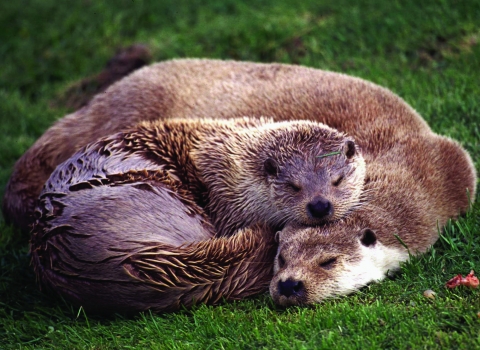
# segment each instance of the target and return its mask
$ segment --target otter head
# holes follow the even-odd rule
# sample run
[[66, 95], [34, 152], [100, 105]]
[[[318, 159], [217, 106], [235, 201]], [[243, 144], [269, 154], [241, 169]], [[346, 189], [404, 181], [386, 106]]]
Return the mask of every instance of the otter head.
[[272, 122], [268, 120], [244, 118], [218, 122], [207, 137], [203, 138], [192, 155], [197, 168], [200, 180], [206, 185], [208, 192], [207, 210], [218, 231], [222, 234], [232, 234], [236, 230], [258, 222], [266, 222], [270, 227], [280, 228], [287, 223], [294, 222], [307, 226], [313, 226], [341, 218], [349, 211], [357, 206], [361, 199], [365, 174], [365, 163], [358, 147], [352, 138], [323, 124], [307, 121]]
[[258, 151], [261, 156], [259, 161], [262, 168], [268, 203], [272, 204], [272, 209], [276, 210], [275, 218], [281, 222], [296, 222], [303, 225], [312, 226], [339, 219], [359, 204], [361, 197], [365, 175], [365, 162], [358, 148], [353, 139], [338, 131], [322, 124], [303, 121], [305, 122], [295, 122], [268, 124], [263, 127], [263, 136], [259, 139], [261, 143], [256, 145]]
[[408, 259], [408, 254], [406, 250], [400, 247], [387, 247], [381, 243], [375, 231], [362, 225], [342, 221], [329, 226], [304, 228], [288, 226], [278, 233], [279, 245], [274, 265], [274, 276], [270, 285], [270, 293], [275, 303], [283, 306], [312, 304], [321, 302], [324, 298], [348, 294], [371, 282], [383, 279], [388, 271], [392, 271], [399, 267], [399, 263]]

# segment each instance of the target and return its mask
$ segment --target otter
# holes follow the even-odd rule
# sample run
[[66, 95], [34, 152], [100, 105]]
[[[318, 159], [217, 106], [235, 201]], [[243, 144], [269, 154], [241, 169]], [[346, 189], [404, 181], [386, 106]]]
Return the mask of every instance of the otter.
[[430, 134], [431, 130], [425, 122], [408, 104], [388, 90], [364, 80], [337, 73], [291, 65], [197, 59], [179, 59], [159, 63], [139, 69], [111, 86], [103, 93], [97, 95], [84, 107], [62, 118], [46, 131], [16, 163], [6, 188], [2, 207], [6, 220], [26, 229], [31, 221], [36, 201], [44, 184], [57, 165], [66, 160], [82, 147], [100, 138], [120, 131], [142, 121], [181, 118], [197, 119], [207, 115], [214, 119], [247, 116], [257, 117], [270, 116], [276, 121], [305, 120], [320, 122], [353, 136], [362, 150], [372, 156], [385, 151], [410, 136]]
[[345, 218], [335, 223], [313, 228], [301, 227], [295, 224], [288, 225], [278, 233], [279, 247], [274, 266], [275, 275], [270, 284], [270, 293], [275, 303], [283, 306], [319, 303], [326, 298], [350, 293], [372, 282], [381, 280], [390, 272], [394, 271], [412, 255], [424, 253], [438, 238], [438, 232], [450, 218], [455, 218], [469, 208], [468, 191], [471, 199], [475, 198], [476, 184], [476, 172], [470, 156], [459, 144], [445, 137], [432, 135], [428, 137], [413, 137], [408, 140], [410, 154], [401, 148], [396, 148], [367, 162], [367, 172], [365, 185], [366, 199], [362, 206]]
[[214, 230], [195, 206], [168, 186], [160, 179], [145, 171], [125, 174], [110, 181], [108, 185], [94, 184], [92, 188], [76, 189], [68, 195], [57, 194], [43, 197], [36, 209], [37, 220], [33, 226], [30, 253], [34, 270], [42, 290], [53, 292], [76, 306], [81, 306], [90, 312], [106, 314], [117, 313], [131, 314], [142, 311], [165, 312], [174, 311], [200, 303], [217, 304], [222, 301], [238, 300], [266, 291], [272, 277], [272, 262], [276, 252], [273, 232], [266, 226], [259, 225], [240, 230], [230, 237], [214, 237]]
[[365, 174], [365, 162], [353, 139], [323, 124], [304, 121], [295, 121], [275, 123], [267, 119], [242, 118], [229, 120], [219, 120], [205, 119], [191, 120], [174, 119], [163, 121], [141, 123], [133, 129], [118, 133], [91, 144], [58, 167], [46, 183], [40, 197], [70, 193], [77, 188], [89, 187], [99, 182], [108, 184], [110, 177], [134, 171], [144, 171], [160, 173], [175, 191], [179, 191], [204, 210], [213, 224], [219, 235], [230, 235], [239, 229], [260, 222], [265, 222], [273, 227], [280, 227], [291, 220], [306, 225], [314, 225], [339, 219], [344, 216], [360, 202]]
[[[401, 172], [403, 168], [418, 169], [418, 173], [407, 172], [409, 176], [428, 173], [429, 159], [424, 159], [417, 165], [417, 154], [411, 152], [411, 140], [437, 137], [420, 116], [400, 98], [389, 91], [371, 83], [345, 75], [296, 66], [242, 62], [206, 60], [174, 60], [147, 67], [136, 72], [110, 87], [105, 93], [97, 96], [85, 107], [63, 118], [48, 130], [16, 164], [5, 195], [4, 210], [11, 219], [18, 224], [27, 217], [41, 185], [57, 165], [85, 144], [105, 135], [121, 130], [143, 120], [166, 120], [176, 117], [197, 119], [206, 114], [215, 119], [236, 117], [240, 115], [271, 116], [277, 121], [301, 119], [323, 122], [354, 137], [368, 164], [382, 156], [385, 162], [378, 165], [388, 164], [387, 160], [398, 163], [393, 171]], [[280, 236], [281, 252], [288, 243], [293, 247], [298, 236], [299, 250], [305, 239], [300, 233], [307, 229], [296, 224], [287, 226]], [[316, 227], [309, 233], [325, 232], [333, 241], [338, 225], [328, 224], [324, 228]], [[472, 168], [471, 163], [456, 170], [460, 179], [471, 176]], [[338, 224], [339, 228], [357, 212], [375, 204], [373, 199], [355, 212], [345, 216]], [[361, 241], [373, 247], [379, 242], [369, 233]], [[293, 282], [287, 277], [284, 289], [298, 290], [300, 283]], [[447, 153], [453, 149], [446, 148], [447, 155], [435, 154], [438, 159], [451, 156]], [[263, 170], [277, 168], [266, 162]], [[401, 175], [397, 174], [385, 180], [385, 184]], [[304, 299], [306, 304], [322, 298]], [[277, 268], [276, 279], [284, 270]], [[380, 193], [369, 187], [367, 193]], [[393, 257], [394, 265], [403, 259]], [[428, 191], [419, 193], [431, 193], [437, 189], [432, 187]], [[441, 175], [442, 171], [433, 166], [433, 170]], [[364, 216], [372, 216], [372, 212], [364, 211]], [[398, 185], [409, 186], [409, 181]], [[208, 249], [208, 244], [202, 248]]]
[[343, 217], [360, 198], [366, 166], [352, 139], [322, 124], [304, 121], [276, 123], [266, 119], [243, 118], [231, 120], [172, 120], [142, 123], [134, 128], [101, 139], [85, 147], [55, 169], [42, 190], [35, 213], [36, 220], [32, 228], [31, 253], [35, 272], [43, 287], [54, 291], [73, 303], [101, 312], [171, 311], [198, 303], [216, 303], [223, 299], [239, 299], [266, 289], [271, 278], [275, 248], [272, 229], [292, 220], [307, 225]]

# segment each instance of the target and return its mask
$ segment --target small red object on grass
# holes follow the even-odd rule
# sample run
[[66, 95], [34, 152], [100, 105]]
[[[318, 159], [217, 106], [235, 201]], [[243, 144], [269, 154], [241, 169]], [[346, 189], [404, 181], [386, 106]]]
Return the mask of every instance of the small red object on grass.
[[477, 288], [479, 285], [479, 280], [475, 275], [474, 277], [474, 272], [472, 269], [469, 274], [465, 277], [464, 277], [460, 274], [459, 274], [451, 279], [446, 283], [446, 287], [449, 288], [454, 288], [460, 285], [463, 285], [472, 288]]

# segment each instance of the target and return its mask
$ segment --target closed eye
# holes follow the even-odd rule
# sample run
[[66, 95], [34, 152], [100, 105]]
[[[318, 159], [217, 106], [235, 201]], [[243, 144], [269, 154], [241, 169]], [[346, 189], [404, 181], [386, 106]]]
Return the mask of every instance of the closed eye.
[[333, 268], [333, 267], [337, 260], [337, 258], [331, 258], [319, 264], [320, 267], [326, 270], [331, 270], [329, 269]]
[[341, 175], [332, 182], [332, 185], [336, 187], [339, 186], [344, 179], [346, 177], [343, 175]]
[[287, 186], [295, 192], [299, 192], [301, 191], [301, 187], [298, 185], [294, 183], [290, 182], [289, 183], [288, 181]]

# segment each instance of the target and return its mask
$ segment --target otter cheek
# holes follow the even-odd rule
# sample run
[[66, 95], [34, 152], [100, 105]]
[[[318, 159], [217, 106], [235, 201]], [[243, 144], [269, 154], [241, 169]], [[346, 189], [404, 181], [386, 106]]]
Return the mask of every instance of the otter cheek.
[[269, 291], [271, 296], [273, 300], [276, 304], [279, 304], [279, 299], [278, 284], [278, 279], [277, 275], [274, 275], [273, 279], [272, 279], [269, 287]]
[[333, 298], [340, 295], [346, 294], [338, 291], [343, 289], [339, 285], [339, 281], [336, 275], [341, 271], [335, 270], [337, 271], [327, 276], [324, 275], [321, 279], [316, 280], [315, 284], [311, 284], [309, 291], [309, 304], [318, 304], [323, 302], [328, 299]]
[[273, 270], [274, 274], [277, 274], [278, 273], [280, 268], [279, 269], [278, 257], [276, 257], [274, 261], [274, 265]]

